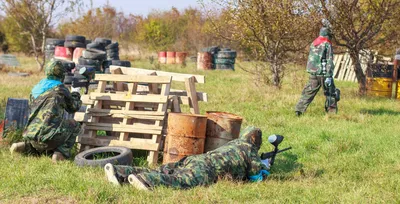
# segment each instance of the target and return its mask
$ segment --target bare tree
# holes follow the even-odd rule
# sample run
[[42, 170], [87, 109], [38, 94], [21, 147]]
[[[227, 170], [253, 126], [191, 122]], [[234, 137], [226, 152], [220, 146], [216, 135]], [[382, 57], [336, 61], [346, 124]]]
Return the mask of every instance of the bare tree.
[[[222, 37], [231, 41], [239, 43], [242, 49], [247, 51], [251, 58], [261, 61], [255, 70], [249, 71], [258, 76], [268, 76], [264, 73], [268, 72], [270, 77], [264, 77], [265, 82], [270, 83], [276, 87], [280, 87], [284, 73], [285, 64], [290, 60], [289, 53], [297, 52], [302, 50], [307, 46], [314, 36], [315, 26], [318, 26], [319, 17], [316, 11], [309, 10], [307, 5], [295, 0], [224, 0], [220, 1], [214, 0], [212, 1], [221, 8], [218, 18], [220, 20], [213, 21], [214, 32], [221, 34]], [[209, 7], [205, 5], [204, 7], [210, 11], [215, 10], [213, 5]]]
[[75, 8], [75, 6], [82, 2], [79, 0], [0, 0], [0, 8], [2, 8], [6, 15], [13, 18], [20, 29], [25, 33], [30, 36], [32, 49], [39, 70], [43, 70], [45, 59], [44, 51], [45, 49], [45, 42], [50, 29], [53, 23], [58, 21], [61, 17]]
[[361, 67], [360, 56], [363, 50], [367, 49], [376, 48], [378, 45], [399, 37], [397, 32], [393, 32], [392, 26], [397, 24], [400, 19], [399, 10], [400, 4], [400, 0], [336, 0], [332, 1], [322, 0], [318, 0], [313, 3], [318, 7], [320, 7], [325, 18], [330, 22], [334, 35], [334, 41], [336, 45], [347, 48], [353, 62], [354, 68], [359, 85], [359, 95], [365, 95], [366, 91], [366, 76]]

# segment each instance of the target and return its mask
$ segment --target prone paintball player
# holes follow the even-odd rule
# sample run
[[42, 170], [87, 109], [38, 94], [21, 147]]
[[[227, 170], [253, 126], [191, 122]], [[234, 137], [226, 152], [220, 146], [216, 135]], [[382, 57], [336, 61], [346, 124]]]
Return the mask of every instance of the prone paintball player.
[[219, 177], [228, 176], [236, 180], [262, 181], [264, 176], [269, 175], [269, 159], [261, 160], [258, 154], [262, 142], [262, 133], [260, 129], [253, 127], [247, 127], [241, 134], [239, 138], [229, 142], [223, 146], [215, 150], [199, 155], [195, 155], [186, 157], [177, 162], [166, 164], [161, 166], [155, 170], [141, 167], [137, 167], [113, 165], [110, 163], [105, 165], [105, 172], [109, 181], [117, 185], [128, 182], [138, 189], [145, 190], [151, 190], [155, 187], [160, 186], [164, 186], [179, 189], [185, 189], [197, 186], [207, 186], [212, 184], [217, 181]]
[[63, 82], [66, 71], [62, 63], [56, 60], [51, 60], [46, 65], [45, 70], [46, 78], [41, 80], [31, 91], [30, 100], [30, 115], [26, 126], [23, 133], [24, 142], [14, 143], [10, 149], [11, 153], [17, 152], [31, 154], [40, 154], [47, 151], [53, 152], [52, 161], [55, 162], [70, 157], [70, 151], [75, 143], [76, 137], [80, 132], [81, 125], [73, 119], [64, 119], [65, 112], [74, 113], [79, 110], [82, 103], [80, 99], [80, 93], [72, 88], [72, 93], [64, 86]]
[[325, 112], [337, 112], [337, 102], [340, 98], [340, 91], [336, 89], [333, 81], [333, 72], [334, 68], [333, 57], [333, 50], [331, 41], [332, 35], [330, 28], [324, 26], [320, 30], [320, 36], [314, 40], [310, 47], [310, 49], [307, 66], [307, 71], [310, 75], [309, 80], [302, 92], [302, 95], [295, 108], [295, 112], [298, 117], [303, 114], [318, 92], [322, 85], [324, 91], [325, 96], [326, 94]]

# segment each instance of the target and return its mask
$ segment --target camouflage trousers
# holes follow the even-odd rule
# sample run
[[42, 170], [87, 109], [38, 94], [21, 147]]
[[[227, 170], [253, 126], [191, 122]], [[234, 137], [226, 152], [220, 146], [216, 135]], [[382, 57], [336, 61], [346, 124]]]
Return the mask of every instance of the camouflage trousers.
[[81, 125], [73, 119], [65, 119], [61, 125], [59, 133], [55, 134], [52, 138], [41, 139], [37, 140], [39, 141], [31, 140], [26, 141], [27, 147], [26, 152], [30, 154], [41, 154], [44, 152], [52, 152], [56, 151], [62, 153], [64, 157], [69, 158], [70, 156], [70, 152], [75, 143], [77, 137], [81, 130]]
[[147, 168], [115, 165], [114, 168], [116, 170], [117, 178], [122, 182], [127, 182], [127, 179], [130, 174], [134, 174], [141, 180], [151, 188], [158, 186], [163, 186], [170, 187], [178, 189], [185, 189], [190, 188], [201, 185], [206, 186], [211, 184], [216, 181], [216, 176], [212, 166], [208, 165], [207, 161], [195, 160], [191, 160], [190, 157], [180, 161], [160, 166], [159, 168], [153, 170]]
[[[325, 93], [327, 87], [325, 87], [324, 82], [326, 78], [322, 76], [320, 76], [310, 75], [308, 83], [307, 83], [302, 92], [302, 95], [295, 108], [295, 111], [300, 111], [298, 112], [304, 113], [309, 105], [313, 100], [320, 89], [322, 86]], [[326, 103], [328, 103], [331, 105], [328, 105], [327, 110], [329, 112], [336, 112], [336, 105], [337, 105], [335, 97], [327, 97], [327, 99]], [[335, 90], [334, 84], [333, 86], [329, 88]]]

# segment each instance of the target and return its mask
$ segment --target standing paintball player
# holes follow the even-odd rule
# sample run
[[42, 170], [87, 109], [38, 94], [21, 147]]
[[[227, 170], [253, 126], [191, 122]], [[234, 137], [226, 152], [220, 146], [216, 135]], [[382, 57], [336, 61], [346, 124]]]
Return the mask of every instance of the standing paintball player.
[[334, 68], [333, 57], [333, 50], [331, 41], [332, 37], [331, 30], [327, 27], [323, 26], [320, 30], [320, 36], [314, 40], [310, 47], [310, 49], [307, 66], [307, 72], [310, 74], [309, 81], [304, 88], [300, 99], [295, 107], [296, 115], [299, 116], [303, 114], [318, 92], [322, 85], [325, 94], [327, 98], [326, 101], [325, 108], [326, 112], [337, 112], [337, 101], [333, 94], [336, 90], [333, 81], [333, 72]]
[[238, 180], [263, 181], [263, 176], [269, 175], [269, 159], [261, 160], [258, 154], [262, 142], [262, 134], [259, 128], [249, 127], [242, 131], [240, 138], [232, 141], [217, 149], [203, 154], [186, 157], [177, 162], [164, 165], [155, 170], [140, 167], [122, 166], [109, 164], [105, 165], [105, 172], [110, 182], [118, 185], [128, 182], [138, 189], [145, 190], [150, 190], [158, 186], [164, 186], [179, 189], [185, 189], [197, 186], [207, 186], [217, 181], [219, 177], [228, 176], [233, 179]]
[[60, 61], [52, 60], [46, 64], [45, 70], [46, 78], [42, 80], [32, 89], [30, 97], [30, 114], [28, 122], [23, 133], [24, 142], [14, 143], [10, 149], [11, 153], [16, 152], [31, 154], [40, 154], [47, 151], [53, 154], [52, 158], [53, 162], [70, 157], [70, 152], [75, 142], [76, 137], [80, 132], [80, 124], [72, 119], [64, 119], [65, 112], [74, 113], [79, 110], [82, 103], [80, 99], [80, 92], [71, 92], [62, 84], [66, 70]]

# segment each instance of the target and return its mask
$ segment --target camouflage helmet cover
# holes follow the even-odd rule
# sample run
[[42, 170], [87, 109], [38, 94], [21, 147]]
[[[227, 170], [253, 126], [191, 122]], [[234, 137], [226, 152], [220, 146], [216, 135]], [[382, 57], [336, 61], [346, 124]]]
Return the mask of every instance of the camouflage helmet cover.
[[323, 26], [320, 30], [320, 34], [318, 35], [325, 37], [332, 38], [332, 32], [330, 28], [328, 27]]
[[242, 130], [240, 134], [240, 138], [245, 140], [253, 145], [258, 150], [259, 150], [262, 144], [262, 132], [259, 128], [253, 127], [247, 127], [246, 129]]
[[63, 80], [65, 75], [66, 71], [61, 61], [57, 60], [52, 60], [48, 62], [45, 67], [45, 73], [48, 79], [60, 80], [61, 81]]

